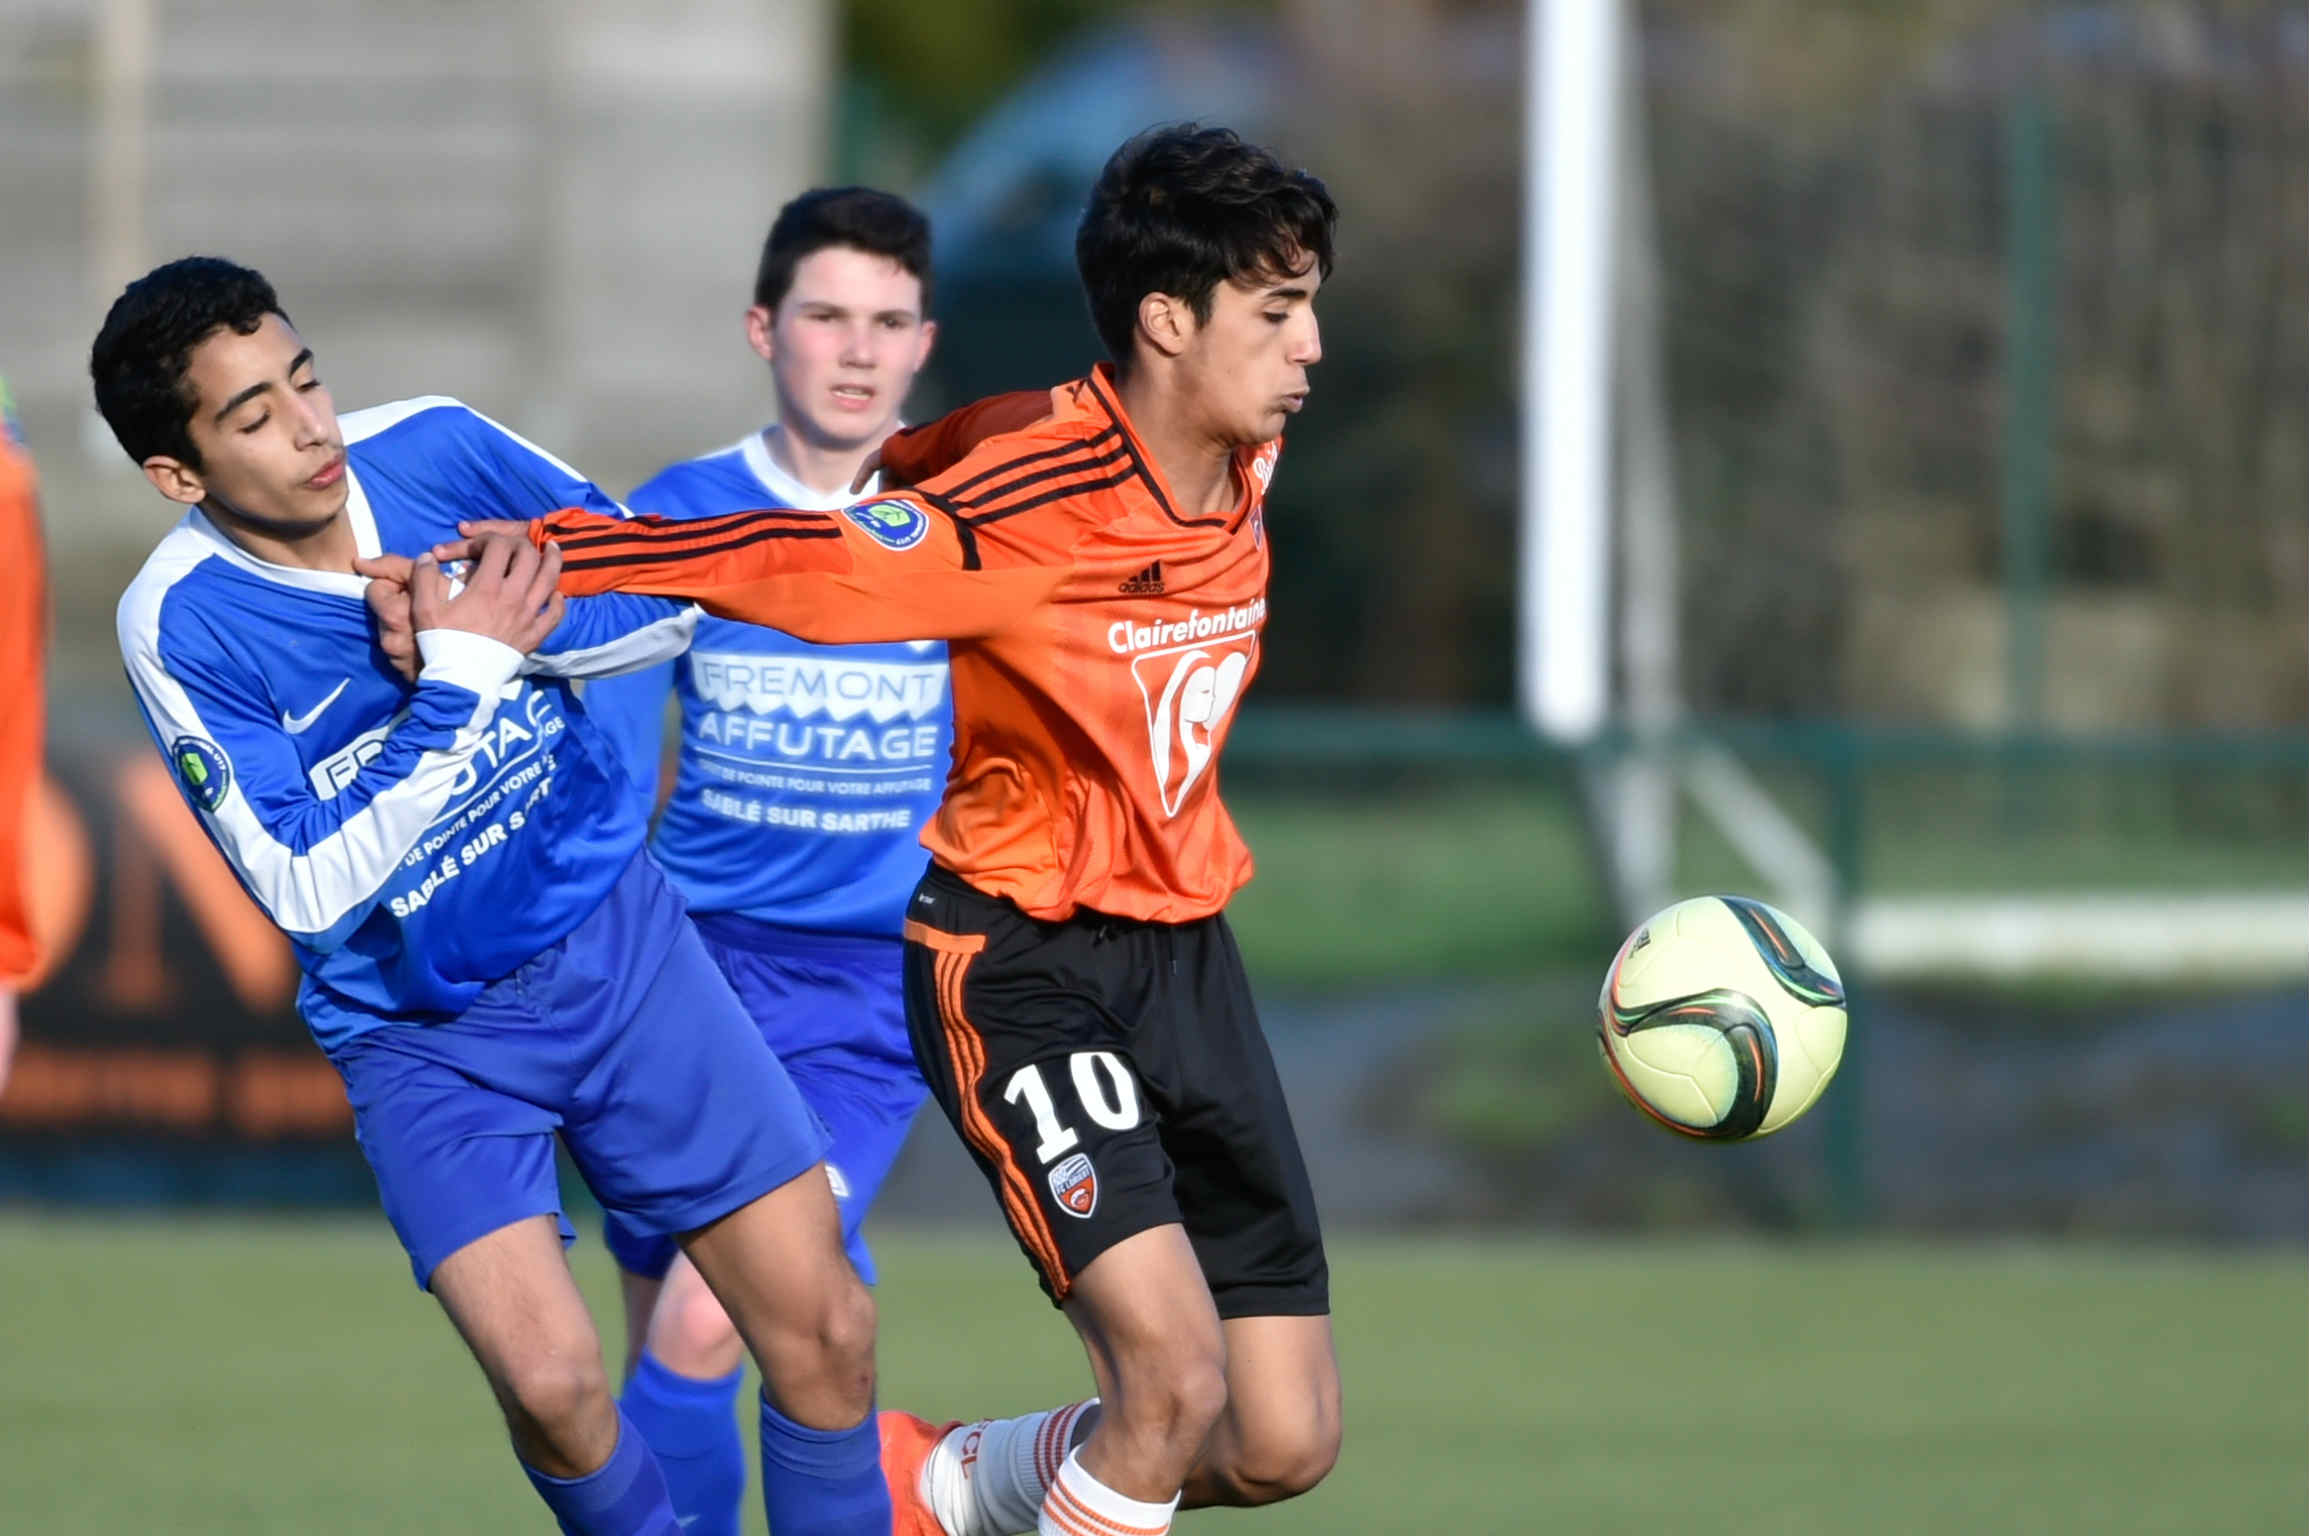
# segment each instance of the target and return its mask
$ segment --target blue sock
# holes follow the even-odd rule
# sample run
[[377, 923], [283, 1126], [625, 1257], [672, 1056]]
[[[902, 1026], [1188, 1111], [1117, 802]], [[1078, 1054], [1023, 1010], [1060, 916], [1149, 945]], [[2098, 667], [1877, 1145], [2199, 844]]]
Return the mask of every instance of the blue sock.
[[780, 1414], [764, 1394], [761, 1399], [760, 1437], [764, 1503], [770, 1529], [781, 1536], [888, 1536], [893, 1524], [892, 1508], [881, 1467], [878, 1422], [871, 1409], [860, 1424], [844, 1430], [819, 1430], [797, 1425]]
[[656, 1454], [671, 1495], [672, 1506], [688, 1536], [738, 1536], [747, 1469], [734, 1409], [744, 1374], [743, 1367], [719, 1379], [701, 1380], [677, 1374], [645, 1350], [621, 1394], [620, 1407]]
[[681, 1536], [660, 1469], [648, 1445], [633, 1423], [620, 1413], [619, 1437], [608, 1463], [588, 1476], [569, 1480], [550, 1477], [523, 1464], [531, 1482], [556, 1517], [564, 1536]]

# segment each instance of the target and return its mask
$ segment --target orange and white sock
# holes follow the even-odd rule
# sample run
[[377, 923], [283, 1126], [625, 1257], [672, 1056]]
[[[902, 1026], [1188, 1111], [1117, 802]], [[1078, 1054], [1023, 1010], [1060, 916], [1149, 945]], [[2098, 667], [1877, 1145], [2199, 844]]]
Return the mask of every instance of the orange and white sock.
[[1078, 1438], [1078, 1428], [1099, 1400], [1093, 1399], [1015, 1418], [966, 1423], [948, 1432], [923, 1463], [919, 1484], [923, 1498], [949, 1536], [1022, 1536], [1035, 1531], [1045, 1496]]
[[1082, 1467], [1078, 1452], [1069, 1452], [1046, 1496], [1035, 1527], [1038, 1536], [1166, 1536], [1180, 1499], [1175, 1495], [1164, 1503], [1150, 1503], [1130, 1498], [1105, 1486]]

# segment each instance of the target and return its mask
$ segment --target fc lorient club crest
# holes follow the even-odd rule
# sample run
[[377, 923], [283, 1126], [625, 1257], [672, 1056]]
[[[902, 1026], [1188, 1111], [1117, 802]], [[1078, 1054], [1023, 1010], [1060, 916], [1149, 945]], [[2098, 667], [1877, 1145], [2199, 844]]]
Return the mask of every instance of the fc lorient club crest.
[[1078, 1153], [1067, 1157], [1050, 1169], [1048, 1179], [1053, 1196], [1064, 1210], [1077, 1217], [1087, 1218], [1093, 1214], [1097, 1203], [1098, 1188], [1095, 1170], [1088, 1156]]

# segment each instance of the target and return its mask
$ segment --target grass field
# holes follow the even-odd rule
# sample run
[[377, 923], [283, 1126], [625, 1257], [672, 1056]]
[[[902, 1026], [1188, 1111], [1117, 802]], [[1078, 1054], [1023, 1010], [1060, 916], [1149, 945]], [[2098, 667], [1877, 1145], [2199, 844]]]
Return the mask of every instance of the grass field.
[[1526, 975], [1557, 966], [1601, 967], [1617, 941], [1616, 926], [1593, 867], [1574, 800], [1552, 785], [1532, 784], [1396, 800], [1345, 798], [1296, 802], [1273, 795], [1230, 796], [1230, 804], [1257, 859], [1258, 877], [1229, 903], [1228, 915], [1259, 985], [1332, 991], [1409, 982]]
[[[2309, 1528], [2308, 1333], [2300, 1252], [2237, 1256], [2107, 1250], [1424, 1241], [1343, 1240], [1334, 1254], [1339, 1329], [1348, 1396], [1348, 1452], [1330, 1483], [1297, 1504], [1256, 1514], [1188, 1516], [1181, 1529], [1303, 1533], [1454, 1532], [1948, 1533], [2268, 1532]], [[482, 1385], [376, 1220], [66, 1220], [0, 1214], [0, 1530], [53, 1533], [543, 1531], [548, 1525], [505, 1452]], [[1026, 1409], [1075, 1389], [1083, 1375], [1068, 1332], [1045, 1311], [1007, 1244], [974, 1236], [885, 1234], [883, 1401], [941, 1415]], [[588, 1289], [606, 1299], [607, 1261], [592, 1243], [577, 1251]]]

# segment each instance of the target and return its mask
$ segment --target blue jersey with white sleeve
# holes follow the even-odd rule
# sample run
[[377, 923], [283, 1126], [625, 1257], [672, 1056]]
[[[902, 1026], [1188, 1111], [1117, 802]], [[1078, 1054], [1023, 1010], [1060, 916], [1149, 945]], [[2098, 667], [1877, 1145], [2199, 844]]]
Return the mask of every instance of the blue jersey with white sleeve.
[[[661, 599], [579, 600], [535, 657], [464, 631], [429, 632], [420, 680], [408, 684], [379, 651], [359, 576], [277, 566], [245, 552], [195, 508], [162, 540], [120, 602], [117, 622], [123, 658], [150, 730], [192, 807], [251, 895], [292, 940], [304, 974], [299, 1009], [324, 1051], [381, 1024], [446, 1018], [571, 931], [600, 904], [634, 857], [646, 828], [614, 750], [583, 714], [568, 680], [652, 663], [684, 647], [695, 611]], [[459, 519], [528, 517], [566, 506], [623, 515], [617, 504], [560, 461], [455, 401], [431, 396], [343, 416], [350, 521], [360, 554], [415, 554], [454, 536]]]
[[[942, 641], [820, 646], [762, 627], [700, 615], [689, 652], [672, 663], [587, 687], [586, 709], [617, 744], [645, 804], [655, 796], [667, 693], [678, 695], [683, 726], [676, 781], [652, 846], [662, 865], [695, 911], [739, 915], [803, 932], [896, 938], [907, 901], [928, 860], [917, 838], [937, 808], [950, 762], [952, 729], [946, 649]], [[629, 499], [636, 512], [687, 520], [764, 507], [825, 508], [850, 499], [817, 495], [778, 466], [758, 432], [726, 449], [672, 465], [636, 489]]]

